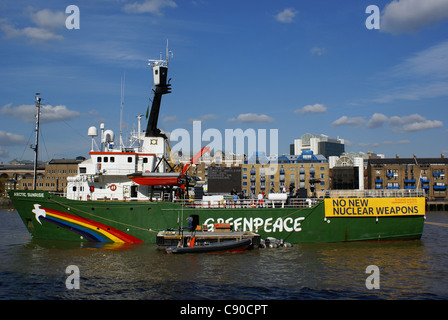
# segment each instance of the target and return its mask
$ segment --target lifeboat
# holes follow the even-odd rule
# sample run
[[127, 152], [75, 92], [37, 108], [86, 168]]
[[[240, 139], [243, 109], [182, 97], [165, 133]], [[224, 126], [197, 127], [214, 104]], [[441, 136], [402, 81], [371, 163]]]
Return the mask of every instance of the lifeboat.
[[154, 173], [148, 172], [142, 173], [135, 173], [128, 175], [128, 178], [132, 180], [136, 183], [140, 185], [154, 186], [159, 185], [170, 186], [179, 185], [181, 184], [180, 179], [183, 173], [179, 172], [152, 172]]

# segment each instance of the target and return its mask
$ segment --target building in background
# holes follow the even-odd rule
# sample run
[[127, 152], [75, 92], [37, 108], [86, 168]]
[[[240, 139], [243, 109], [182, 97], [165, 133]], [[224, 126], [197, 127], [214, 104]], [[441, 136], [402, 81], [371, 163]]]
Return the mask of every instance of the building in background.
[[[21, 190], [32, 189], [34, 180], [34, 166], [31, 161], [23, 163], [15, 160], [6, 165], [0, 165], [0, 176], [2, 185], [1, 189], [4, 190], [16, 189]], [[43, 185], [43, 183], [45, 172], [45, 164], [39, 163], [37, 167], [37, 177], [36, 182], [38, 187]]]
[[[38, 190], [42, 190], [63, 193], [67, 185], [67, 177], [77, 175], [78, 171], [78, 164], [86, 159], [83, 157], [78, 157], [75, 159], [53, 159], [46, 164], [39, 163], [37, 167], [36, 188]], [[6, 189], [15, 189], [20, 190], [33, 189], [34, 173], [34, 164], [22, 164], [14, 162], [16, 164], [0, 165], [0, 173]]]
[[416, 190], [421, 189], [425, 191], [427, 199], [432, 201], [441, 200], [448, 200], [447, 185], [446, 175], [448, 171], [448, 159], [444, 158], [443, 155], [439, 158], [418, 158], [415, 156], [412, 158], [399, 158], [397, 154], [396, 158], [368, 159], [367, 175], [368, 189], [385, 190], [403, 189], [406, 190]]
[[329, 156], [330, 182], [330, 189], [337, 190], [364, 190], [367, 185], [367, 165], [369, 159], [378, 158], [384, 158], [384, 155], [380, 154], [376, 154], [370, 151], [366, 153], [345, 152], [339, 156]]
[[74, 176], [78, 174], [78, 164], [86, 159], [82, 157], [79, 157], [75, 159], [53, 159], [45, 166], [45, 170], [44, 187], [39, 189], [48, 191], [57, 192], [61, 193], [66, 191], [65, 189], [67, 186], [67, 177]]
[[268, 156], [261, 154], [257, 154], [253, 157], [249, 158], [242, 166], [241, 175], [242, 173], [242, 188], [243, 192], [246, 197], [256, 197], [260, 193], [267, 195], [272, 192], [277, 193], [285, 192], [294, 195], [300, 194], [305, 197], [314, 197], [317, 191], [323, 191], [329, 188], [329, 171], [327, 159], [321, 155], [316, 155], [311, 151], [305, 151], [298, 156], [292, 155]]
[[338, 138], [334, 139], [329, 137], [325, 135], [316, 135], [308, 133], [302, 135], [300, 139], [294, 139], [294, 155], [300, 155], [304, 151], [311, 151], [315, 154], [321, 155], [328, 159], [331, 156], [338, 156], [342, 154], [345, 150], [345, 144], [343, 139]]

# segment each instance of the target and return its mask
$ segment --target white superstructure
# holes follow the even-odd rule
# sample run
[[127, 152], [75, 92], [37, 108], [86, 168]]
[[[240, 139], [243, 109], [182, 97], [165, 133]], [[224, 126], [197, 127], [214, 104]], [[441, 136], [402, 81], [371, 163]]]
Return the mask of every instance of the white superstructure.
[[[134, 173], [165, 172], [168, 166], [163, 159], [168, 159], [167, 154], [167, 141], [161, 137], [145, 137], [143, 133], [139, 135], [141, 140], [134, 148], [114, 149], [115, 144], [113, 131], [102, 129], [101, 148], [93, 149], [97, 145], [94, 139], [95, 127], [89, 129], [89, 134], [92, 138], [92, 148], [89, 154], [90, 158], [84, 161], [78, 165], [78, 175], [74, 177], [69, 177], [67, 187], [67, 198], [81, 200], [99, 200], [103, 199], [128, 200], [146, 200], [149, 198], [150, 187], [139, 185], [128, 178], [128, 175]], [[137, 136], [133, 136], [134, 140], [139, 138]]]
[[[140, 121], [142, 116], [138, 115], [138, 132], [132, 134], [129, 147], [122, 146], [121, 131], [119, 143], [115, 143], [115, 133], [111, 130], [105, 129], [104, 123], [100, 125], [100, 135], [96, 127], [89, 127], [88, 134], [92, 140], [91, 145], [90, 158], [78, 164], [78, 176], [68, 178], [67, 189], [67, 198], [79, 200], [138, 200], [159, 199], [164, 196], [164, 191], [169, 191], [168, 196], [173, 195], [178, 185], [172, 182], [167, 182], [156, 185], [152, 182], [147, 182], [152, 178], [144, 177], [151, 174], [163, 179], [165, 173], [167, 177], [174, 175], [173, 167], [169, 162], [168, 152], [169, 148], [168, 141], [165, 134], [156, 127], [162, 94], [170, 93], [170, 85], [167, 81], [168, 63], [168, 57], [173, 54], [167, 48], [167, 60], [148, 60], [154, 75], [153, 103], [146, 131], [142, 131]], [[141, 178], [138, 183], [132, 180], [136, 177]], [[99, 135], [100, 145], [96, 143]]]

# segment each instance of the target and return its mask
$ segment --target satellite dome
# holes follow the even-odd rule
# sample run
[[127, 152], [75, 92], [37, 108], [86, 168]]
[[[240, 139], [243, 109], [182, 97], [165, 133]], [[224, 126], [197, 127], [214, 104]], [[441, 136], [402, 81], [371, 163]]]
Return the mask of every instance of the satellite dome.
[[98, 131], [96, 127], [92, 126], [93, 127], [89, 127], [88, 132], [88, 136], [94, 137], [98, 136]]

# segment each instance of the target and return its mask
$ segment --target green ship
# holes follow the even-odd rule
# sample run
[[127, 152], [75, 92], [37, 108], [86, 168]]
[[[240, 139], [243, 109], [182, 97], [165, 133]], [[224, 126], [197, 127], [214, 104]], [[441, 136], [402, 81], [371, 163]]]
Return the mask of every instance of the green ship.
[[[187, 174], [188, 164], [182, 170], [173, 166], [169, 160], [169, 143], [167, 137], [157, 126], [162, 96], [171, 92], [171, 84], [167, 80], [168, 56], [166, 60], [149, 60], [153, 71], [154, 83], [152, 105], [146, 130], [135, 134], [133, 147], [114, 147], [114, 133], [101, 127], [101, 147], [94, 151], [94, 138], [99, 135], [96, 127], [89, 128], [88, 134], [92, 139], [92, 149], [89, 154], [90, 158], [79, 164], [77, 176], [69, 177], [65, 195], [61, 196], [38, 190], [9, 190], [8, 194], [25, 225], [33, 238], [125, 244], [142, 243], [156, 243], [157, 232], [169, 229], [176, 229], [184, 224], [187, 217], [194, 216], [200, 226], [212, 232], [216, 223], [228, 223], [235, 230], [256, 232], [263, 238], [272, 237], [292, 243], [378, 240], [419, 239], [422, 235], [425, 216], [425, 195], [419, 191], [399, 190], [378, 192], [374, 190], [358, 191], [335, 196], [329, 190], [324, 198], [304, 201], [285, 198], [287, 194], [270, 194], [267, 200], [233, 200], [220, 195], [207, 196], [193, 200], [184, 196], [196, 180]], [[37, 161], [39, 111], [38, 107], [35, 155]], [[203, 148], [189, 163], [197, 163], [198, 157], [209, 150]], [[40, 107], [40, 98], [36, 104]]]
[[228, 203], [215, 205], [199, 204], [192, 202], [179, 203], [166, 201], [74, 200], [41, 191], [22, 191], [10, 190], [9, 195], [26, 226], [33, 238], [81, 241], [90, 241], [119, 243], [139, 243], [144, 242], [155, 243], [158, 231], [175, 228], [190, 215], [198, 215], [200, 225], [206, 225], [208, 230], [212, 230], [215, 223], [230, 223], [234, 230], [250, 231], [258, 233], [262, 238], [271, 237], [282, 239], [291, 243], [375, 240], [419, 239], [423, 231], [425, 208], [425, 197], [357, 198], [330, 198], [322, 200], [310, 207], [283, 207], [277, 203], [266, 201], [261, 205], [253, 206], [252, 202]]

